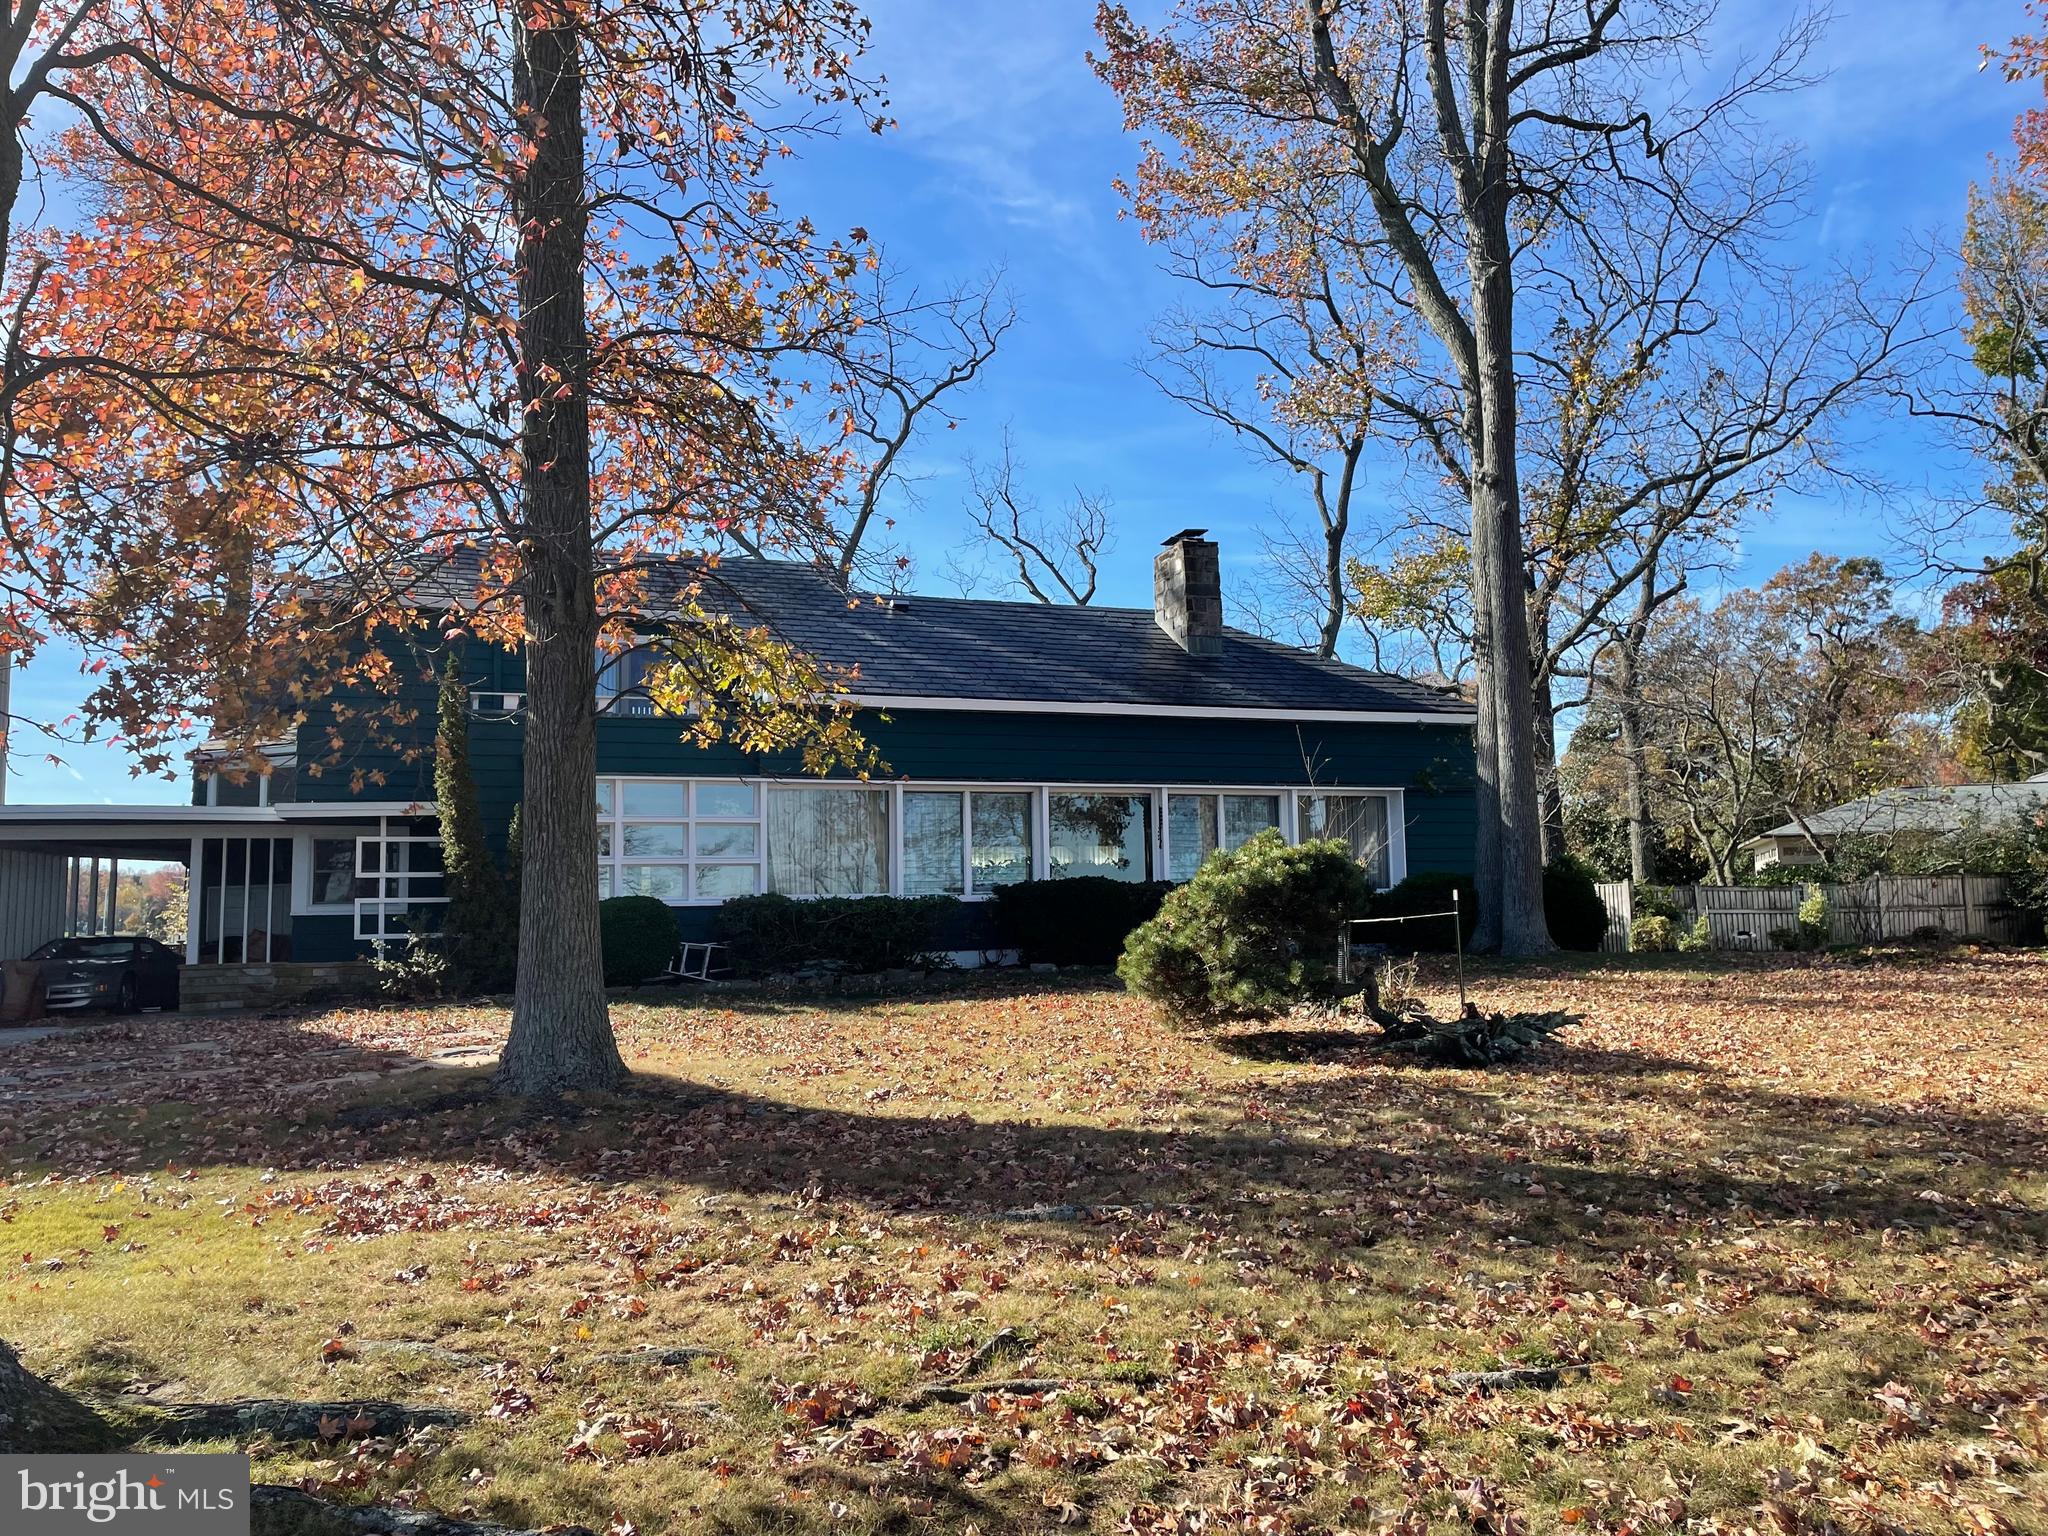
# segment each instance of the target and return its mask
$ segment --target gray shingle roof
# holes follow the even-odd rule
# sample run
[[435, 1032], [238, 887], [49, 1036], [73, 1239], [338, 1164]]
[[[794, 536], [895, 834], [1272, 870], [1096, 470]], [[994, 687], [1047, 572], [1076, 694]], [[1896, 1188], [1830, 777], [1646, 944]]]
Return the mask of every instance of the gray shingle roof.
[[1335, 661], [1237, 630], [1226, 630], [1220, 655], [1189, 656], [1157, 627], [1151, 610], [909, 595], [889, 599], [847, 592], [824, 567], [801, 563], [727, 558], [706, 583], [705, 607], [755, 617], [791, 643], [830, 665], [859, 669], [853, 690], [858, 696], [895, 699], [964, 699], [1208, 710], [1248, 709], [1442, 716], [1447, 722], [1470, 719], [1470, 705], [1447, 690]]
[[[2030, 780], [2021, 783], [1907, 787], [1883, 790], [1867, 797], [1807, 815], [1806, 823], [1818, 837], [1854, 835], [1889, 836], [1903, 831], [1952, 832], [1973, 824], [1991, 827], [2010, 825], [2048, 806], [2048, 781]], [[1787, 822], [1751, 840], [1802, 837], [1799, 823]]]

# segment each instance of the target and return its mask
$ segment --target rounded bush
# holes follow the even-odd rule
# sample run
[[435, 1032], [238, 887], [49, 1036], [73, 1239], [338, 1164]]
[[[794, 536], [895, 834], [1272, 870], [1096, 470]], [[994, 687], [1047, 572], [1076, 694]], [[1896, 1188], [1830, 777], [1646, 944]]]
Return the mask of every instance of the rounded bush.
[[678, 952], [679, 934], [674, 915], [664, 903], [654, 897], [631, 895], [601, 900], [599, 910], [604, 977], [607, 985], [632, 985], [660, 975]]
[[1660, 915], [1636, 917], [1629, 928], [1629, 951], [1640, 953], [1667, 952], [1676, 949], [1679, 937], [1676, 924], [1670, 918]]
[[1366, 910], [1370, 893], [1367, 877], [1344, 842], [1324, 839], [1289, 847], [1276, 831], [1265, 831], [1233, 852], [1210, 856], [1190, 881], [1168, 894], [1155, 917], [1130, 932], [1117, 970], [1130, 990], [1156, 1004], [1168, 1020], [1195, 1028], [1232, 1020], [1269, 1017], [1300, 1003], [1341, 995], [1336, 965], [1340, 925]]
[[1591, 873], [1576, 859], [1567, 854], [1547, 865], [1543, 877], [1545, 915], [1553, 942], [1565, 950], [1585, 952], [1599, 950], [1610, 920]]
[[799, 900], [773, 893], [727, 900], [713, 916], [713, 938], [726, 945], [729, 962], [741, 975], [756, 976], [823, 966], [860, 974], [927, 963], [942, 949], [941, 934], [958, 926], [961, 903], [952, 896], [827, 898]]

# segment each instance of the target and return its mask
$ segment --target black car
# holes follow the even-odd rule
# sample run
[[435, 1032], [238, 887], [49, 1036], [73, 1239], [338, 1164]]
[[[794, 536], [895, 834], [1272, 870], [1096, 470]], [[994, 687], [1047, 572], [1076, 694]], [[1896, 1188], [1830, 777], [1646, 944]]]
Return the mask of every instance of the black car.
[[50, 1011], [102, 1006], [124, 1014], [147, 1006], [175, 1010], [179, 1003], [179, 971], [184, 957], [153, 939], [137, 936], [110, 935], [66, 938], [48, 942], [26, 958], [41, 965], [45, 1005]]

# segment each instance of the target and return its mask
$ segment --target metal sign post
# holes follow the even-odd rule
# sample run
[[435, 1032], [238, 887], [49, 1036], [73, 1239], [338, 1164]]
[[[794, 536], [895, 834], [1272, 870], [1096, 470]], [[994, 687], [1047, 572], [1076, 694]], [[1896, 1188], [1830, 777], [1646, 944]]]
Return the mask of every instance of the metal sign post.
[[1463, 965], [1462, 936], [1462, 914], [1461, 891], [1453, 885], [1451, 892], [1453, 902], [1454, 942], [1460, 1003], [1460, 1017], [1464, 1015], [1468, 1006]]

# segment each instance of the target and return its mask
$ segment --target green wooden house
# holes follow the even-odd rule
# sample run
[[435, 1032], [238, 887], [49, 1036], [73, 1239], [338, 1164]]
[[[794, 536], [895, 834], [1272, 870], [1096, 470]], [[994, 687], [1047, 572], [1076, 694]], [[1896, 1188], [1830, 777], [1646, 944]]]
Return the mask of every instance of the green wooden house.
[[[599, 894], [650, 894], [672, 906], [684, 936], [702, 936], [721, 901], [762, 891], [813, 896], [954, 894], [971, 908], [1006, 882], [1094, 875], [1130, 881], [1187, 878], [1207, 854], [1276, 827], [1287, 837], [1341, 836], [1383, 886], [1416, 869], [1470, 869], [1474, 827], [1470, 707], [1449, 691], [1316, 656], [1224, 625], [1218, 546], [1193, 529], [1169, 538], [1155, 560], [1155, 605], [1148, 610], [858, 593], [812, 564], [726, 559], [716, 567], [715, 599], [843, 672], [886, 773], [869, 780], [806, 777], [796, 759], [688, 744], [645, 694], [651, 650], [603, 657], [598, 686]], [[330, 962], [358, 955], [439, 897], [430, 772], [431, 690], [419, 685], [417, 740], [362, 740], [331, 761], [332, 717], [317, 709], [292, 743], [279, 743], [270, 775], [234, 777], [201, 757], [192, 808], [0, 808], [0, 881], [40, 858], [37, 914], [13, 945], [96, 921], [104, 861], [178, 856], [194, 871], [187, 963], [225, 965]], [[520, 658], [481, 650], [470, 684], [472, 761], [487, 826], [501, 839], [521, 796]]]

